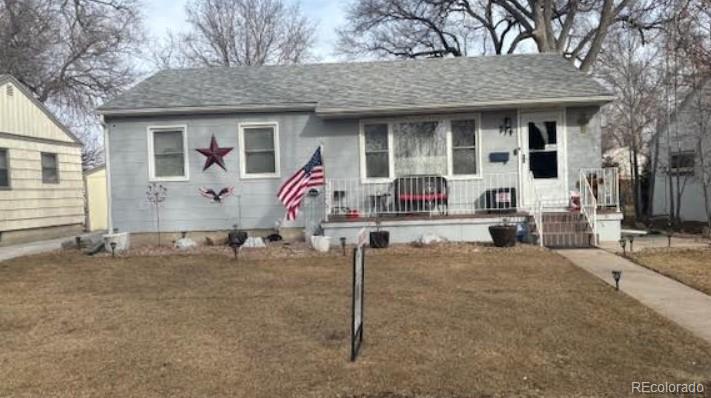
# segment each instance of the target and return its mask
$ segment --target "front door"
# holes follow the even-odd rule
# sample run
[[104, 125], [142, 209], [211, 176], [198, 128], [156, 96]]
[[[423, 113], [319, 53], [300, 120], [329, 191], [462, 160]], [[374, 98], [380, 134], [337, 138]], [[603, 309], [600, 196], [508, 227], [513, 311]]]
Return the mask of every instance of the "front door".
[[[521, 165], [524, 176], [532, 173], [534, 186], [539, 197], [547, 207], [566, 207], [568, 195], [565, 184], [565, 150], [562, 120], [561, 112], [538, 112], [534, 113], [524, 113], [521, 117], [522, 148]], [[531, 198], [526, 198], [526, 202], [530, 203]], [[526, 176], [523, 180], [528, 181]]]

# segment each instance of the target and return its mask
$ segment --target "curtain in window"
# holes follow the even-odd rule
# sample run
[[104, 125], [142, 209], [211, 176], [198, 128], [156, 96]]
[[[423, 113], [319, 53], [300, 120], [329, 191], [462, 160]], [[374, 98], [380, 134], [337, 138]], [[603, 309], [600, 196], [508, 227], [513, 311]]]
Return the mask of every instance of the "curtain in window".
[[443, 123], [435, 121], [417, 122], [397, 123], [393, 124], [395, 176], [424, 174], [447, 175], [446, 131]]

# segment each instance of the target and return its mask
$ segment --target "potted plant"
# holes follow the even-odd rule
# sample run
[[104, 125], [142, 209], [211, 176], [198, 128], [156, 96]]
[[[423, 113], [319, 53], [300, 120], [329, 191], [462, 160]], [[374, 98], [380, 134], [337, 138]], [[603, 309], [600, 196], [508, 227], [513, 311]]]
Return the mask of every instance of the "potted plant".
[[489, 231], [494, 244], [497, 247], [511, 247], [515, 246], [516, 242], [516, 236], [517, 230], [516, 225], [508, 222], [508, 219], [504, 218], [503, 222], [501, 224], [493, 225], [489, 227]]
[[387, 248], [389, 244], [389, 231], [381, 231], [381, 220], [378, 218], [376, 218], [376, 231], [371, 231], [369, 235], [369, 246], [372, 248]]

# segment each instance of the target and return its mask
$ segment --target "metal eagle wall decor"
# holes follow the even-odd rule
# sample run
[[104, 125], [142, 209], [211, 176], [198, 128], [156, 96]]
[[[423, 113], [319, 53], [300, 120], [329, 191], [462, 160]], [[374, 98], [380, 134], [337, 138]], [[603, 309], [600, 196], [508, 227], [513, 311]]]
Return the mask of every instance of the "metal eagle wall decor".
[[232, 151], [233, 147], [219, 147], [219, 146], [213, 133], [211, 138], [211, 142], [209, 148], [195, 149], [200, 153], [207, 157], [203, 169], [205, 171], [214, 164], [216, 164], [221, 167], [225, 171], [227, 171], [224, 162], [224, 158], [228, 153]]
[[199, 187], [199, 191], [201, 195], [209, 199], [214, 203], [222, 203], [222, 200], [230, 196], [234, 193], [234, 187], [228, 187], [222, 188], [219, 192], [215, 192], [215, 190], [204, 187]]

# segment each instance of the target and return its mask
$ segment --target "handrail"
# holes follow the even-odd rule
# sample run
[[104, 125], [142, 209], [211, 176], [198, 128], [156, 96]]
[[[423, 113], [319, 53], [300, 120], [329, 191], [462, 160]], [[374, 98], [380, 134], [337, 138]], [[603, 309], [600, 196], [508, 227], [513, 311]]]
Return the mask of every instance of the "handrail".
[[597, 205], [597, 201], [592, 187], [588, 179], [585, 171], [581, 170], [579, 176], [581, 211], [589, 225], [593, 234], [594, 245], [598, 245]]
[[595, 193], [598, 206], [606, 208], [615, 208], [618, 212], [620, 209], [619, 176], [619, 167], [602, 167], [600, 168], [581, 168], [580, 171], [586, 174], [589, 183], [593, 188], [593, 192]]

